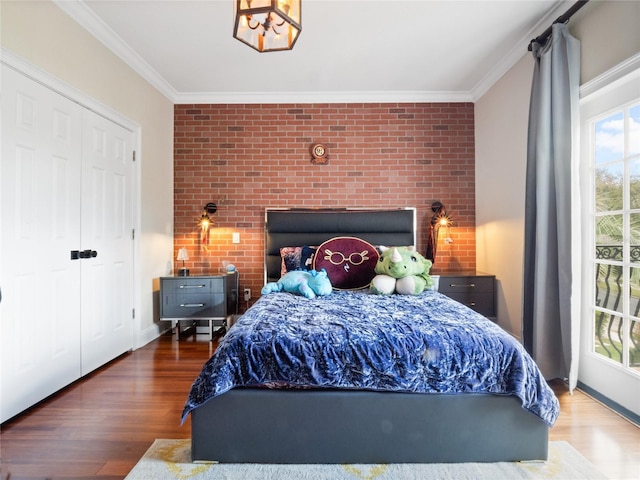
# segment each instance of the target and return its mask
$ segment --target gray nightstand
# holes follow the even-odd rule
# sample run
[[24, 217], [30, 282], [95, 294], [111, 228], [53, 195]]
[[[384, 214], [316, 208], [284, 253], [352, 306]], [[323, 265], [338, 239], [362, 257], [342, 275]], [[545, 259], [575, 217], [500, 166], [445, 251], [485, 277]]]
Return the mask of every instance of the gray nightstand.
[[160, 278], [160, 321], [177, 321], [177, 328], [178, 340], [196, 333], [196, 327], [199, 321], [209, 321], [209, 338], [213, 339], [214, 327], [217, 333], [224, 334], [229, 325], [228, 320], [230, 316], [237, 313], [238, 307], [238, 289], [239, 279], [238, 272], [228, 273], [229, 274], [210, 276], [177, 276]]
[[471, 308], [481, 314], [494, 320], [496, 316], [495, 295], [495, 275], [476, 273], [456, 273], [454, 274], [441, 274], [439, 277], [439, 286], [438, 291], [450, 297]]

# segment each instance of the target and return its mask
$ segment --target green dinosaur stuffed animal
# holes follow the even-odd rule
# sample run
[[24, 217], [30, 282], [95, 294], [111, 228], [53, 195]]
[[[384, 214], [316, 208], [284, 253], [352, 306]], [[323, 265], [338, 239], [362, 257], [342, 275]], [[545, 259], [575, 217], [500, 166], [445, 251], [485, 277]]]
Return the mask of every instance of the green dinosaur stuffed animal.
[[377, 294], [391, 294], [396, 293], [408, 295], [417, 295], [433, 285], [433, 281], [429, 275], [432, 262], [416, 252], [413, 247], [395, 247], [389, 248], [381, 247], [382, 253], [376, 265], [375, 270], [376, 275], [370, 283], [370, 291]]

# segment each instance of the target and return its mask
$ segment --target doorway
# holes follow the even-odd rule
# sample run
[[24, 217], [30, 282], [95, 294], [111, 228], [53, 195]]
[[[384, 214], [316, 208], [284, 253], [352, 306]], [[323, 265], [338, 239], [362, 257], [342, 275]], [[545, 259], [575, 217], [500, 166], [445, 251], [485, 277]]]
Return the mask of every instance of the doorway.
[[581, 107], [581, 163], [582, 223], [584, 239], [582, 291], [583, 313], [581, 328], [580, 369], [578, 377], [581, 384], [616, 407], [640, 416], [640, 296], [640, 87], [640, 70], [636, 70], [619, 79], [583, 100]]

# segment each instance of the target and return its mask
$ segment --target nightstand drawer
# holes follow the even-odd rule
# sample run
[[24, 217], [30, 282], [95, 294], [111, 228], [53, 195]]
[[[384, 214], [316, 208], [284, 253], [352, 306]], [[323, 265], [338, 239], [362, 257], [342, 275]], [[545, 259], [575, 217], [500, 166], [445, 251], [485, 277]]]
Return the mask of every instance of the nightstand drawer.
[[164, 318], [194, 318], [201, 317], [205, 318], [216, 317], [226, 317], [226, 312], [225, 299], [223, 293], [215, 294], [208, 292], [203, 292], [196, 294], [188, 294], [176, 295], [168, 294], [164, 295], [161, 316]]
[[495, 277], [490, 275], [441, 275], [439, 281], [439, 292], [442, 293], [467, 306], [487, 317], [496, 317], [495, 300]]
[[495, 317], [494, 302], [492, 298], [485, 294], [480, 295], [480, 292], [449, 292], [451, 293], [440, 292], [451, 298], [488, 317]]
[[172, 277], [170, 278], [161, 278], [161, 288], [163, 292], [170, 294], [198, 294], [198, 292], [213, 292], [224, 293], [224, 278], [213, 278], [183, 277]]
[[439, 291], [443, 293], [454, 292], [467, 291], [494, 292], [494, 276], [456, 276], [440, 275]]
[[225, 294], [224, 278], [220, 277], [211, 278], [183, 277], [173, 277], [169, 278], [161, 278], [161, 294], [160, 319], [172, 319], [226, 317], [227, 313]]

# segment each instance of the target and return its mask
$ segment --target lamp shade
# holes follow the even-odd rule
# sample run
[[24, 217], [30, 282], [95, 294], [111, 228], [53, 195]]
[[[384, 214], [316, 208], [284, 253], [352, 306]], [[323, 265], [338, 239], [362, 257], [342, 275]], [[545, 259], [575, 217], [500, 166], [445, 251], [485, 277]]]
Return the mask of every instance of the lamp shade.
[[234, 37], [249, 46], [260, 52], [288, 50], [292, 49], [302, 29], [301, 22], [301, 0], [235, 0], [234, 7], [235, 18], [234, 22]]
[[181, 261], [185, 261], [189, 259], [189, 257], [186, 248], [183, 247], [178, 250], [177, 259], [177, 260]]

